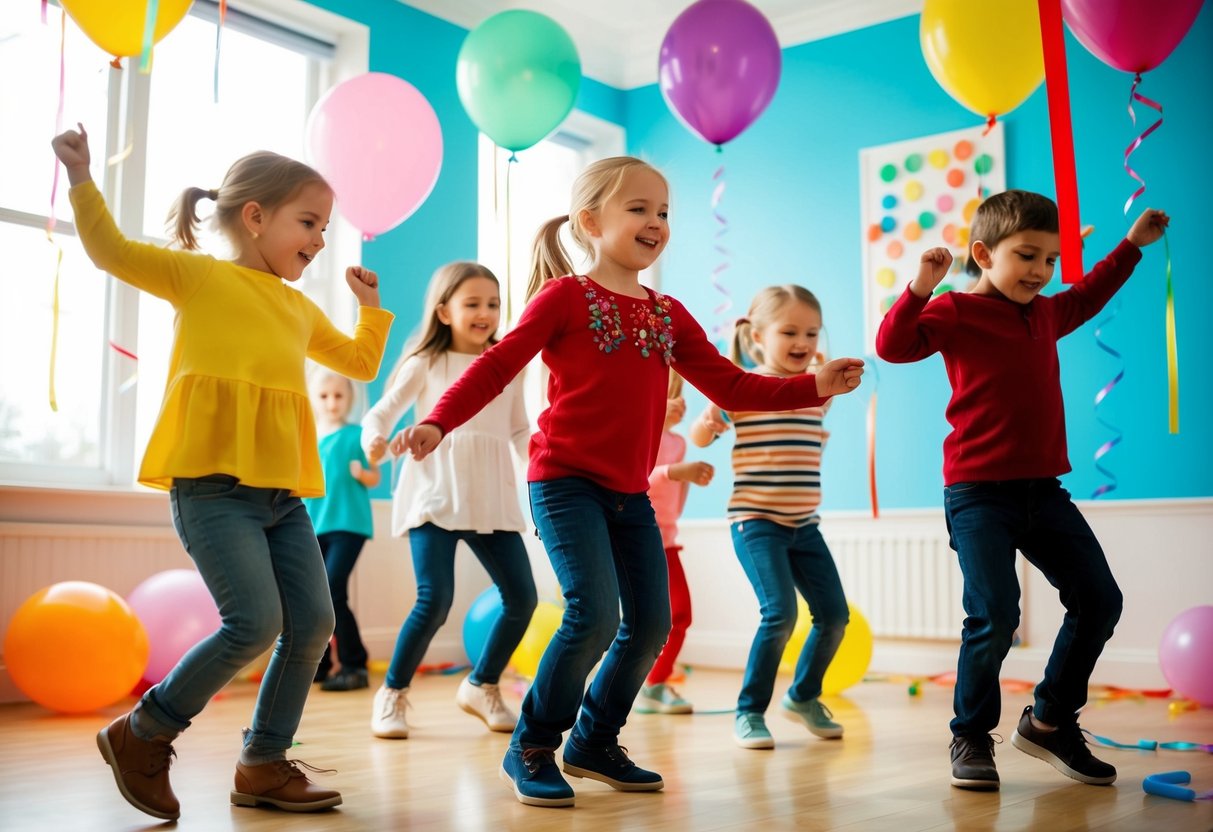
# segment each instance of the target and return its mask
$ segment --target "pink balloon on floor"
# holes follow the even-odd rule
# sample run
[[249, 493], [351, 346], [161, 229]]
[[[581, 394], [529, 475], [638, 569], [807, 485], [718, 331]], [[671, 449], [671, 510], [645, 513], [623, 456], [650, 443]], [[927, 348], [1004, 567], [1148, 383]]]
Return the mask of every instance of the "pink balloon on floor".
[[1213, 605], [1205, 605], [1191, 608], [1177, 615], [1165, 629], [1159, 648], [1159, 661], [1162, 672], [1175, 692], [1208, 707], [1213, 707]]
[[432, 106], [416, 88], [397, 76], [370, 71], [334, 86], [315, 104], [306, 128], [311, 161], [336, 191], [337, 211], [369, 238], [392, 229], [413, 214], [428, 197], [437, 180], [443, 157], [443, 142], [440, 124]]
[[127, 602], [148, 633], [150, 648], [147, 666], [143, 674], [143, 682], [157, 684], [197, 642], [219, 629], [221, 620], [217, 607], [200, 574], [194, 569], [172, 569], [151, 576], [138, 585], [128, 596]]

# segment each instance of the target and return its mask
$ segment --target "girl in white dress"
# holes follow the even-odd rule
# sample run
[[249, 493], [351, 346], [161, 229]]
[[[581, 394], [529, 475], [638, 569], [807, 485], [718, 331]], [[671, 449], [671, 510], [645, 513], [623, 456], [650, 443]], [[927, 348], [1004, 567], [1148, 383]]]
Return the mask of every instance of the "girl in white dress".
[[[408, 537], [416, 576], [417, 602], [402, 627], [386, 678], [374, 699], [371, 733], [380, 738], [407, 738], [409, 729], [405, 717], [408, 687], [434, 635], [447, 618], [454, 594], [454, 558], [457, 542], [466, 541], [500, 591], [503, 606], [470, 673], [460, 684], [455, 700], [463, 710], [482, 719], [491, 731], [512, 732], [518, 718], [503, 702], [497, 681], [527, 628], [538, 599], [529, 561], [520, 533], [526, 528], [518, 501], [512, 445], [521, 461], [527, 460], [530, 432], [520, 379], [515, 379], [478, 415], [453, 432], [441, 450], [418, 462], [406, 454], [393, 502], [392, 534]], [[430, 281], [421, 331], [406, 347], [379, 400], [363, 418], [362, 445], [372, 463], [404, 449], [397, 439], [386, 440], [406, 410], [412, 405], [416, 420], [424, 419], [443, 393], [482, 352], [495, 343], [500, 316], [500, 283], [488, 268], [473, 262], [453, 262], [438, 269]]]

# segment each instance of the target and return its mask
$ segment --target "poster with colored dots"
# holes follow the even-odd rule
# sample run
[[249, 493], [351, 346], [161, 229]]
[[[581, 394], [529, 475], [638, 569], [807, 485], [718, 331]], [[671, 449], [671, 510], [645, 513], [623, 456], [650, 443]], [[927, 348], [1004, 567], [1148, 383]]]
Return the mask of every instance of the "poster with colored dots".
[[955, 257], [951, 271], [935, 292], [967, 289], [969, 279], [963, 268], [968, 251], [969, 227], [973, 214], [985, 196], [1005, 190], [1005, 158], [1003, 124], [998, 121], [987, 136], [981, 126], [862, 149], [859, 155], [860, 164], [865, 338], [867, 352], [874, 354], [876, 333], [882, 318], [917, 273], [921, 254], [929, 248], [946, 245]]

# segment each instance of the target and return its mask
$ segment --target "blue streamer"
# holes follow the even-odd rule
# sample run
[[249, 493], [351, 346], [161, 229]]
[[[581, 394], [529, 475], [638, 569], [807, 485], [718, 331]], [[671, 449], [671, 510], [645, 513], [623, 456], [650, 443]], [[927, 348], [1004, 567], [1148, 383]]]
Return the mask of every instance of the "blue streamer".
[[1113, 378], [1098, 391], [1094, 398], [1094, 406], [1097, 422], [1114, 434], [1112, 438], [1101, 445], [1094, 453], [1095, 468], [1109, 481], [1099, 486], [1093, 491], [1091, 499], [1096, 499], [1116, 489], [1118, 480], [1113, 472], [1101, 464], [1101, 460], [1122, 441], [1123, 435], [1121, 431], [1099, 415], [1099, 406], [1112, 390], [1124, 377], [1123, 363], [1121, 354], [1101, 340], [1102, 330], [1118, 315], [1120, 303], [1118, 299], [1107, 316], [1097, 325], [1094, 335], [1097, 346], [1121, 363]]

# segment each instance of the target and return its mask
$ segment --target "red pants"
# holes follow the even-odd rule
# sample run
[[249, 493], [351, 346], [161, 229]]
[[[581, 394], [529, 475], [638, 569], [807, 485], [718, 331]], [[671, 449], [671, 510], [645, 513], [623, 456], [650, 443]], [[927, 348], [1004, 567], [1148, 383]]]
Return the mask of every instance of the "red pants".
[[683, 645], [686, 633], [691, 623], [691, 602], [689, 589], [679, 555], [682, 546], [671, 546], [665, 550], [668, 564], [671, 611], [671, 629], [667, 642], [646, 680], [647, 685], [663, 684], [672, 674], [675, 662]]

